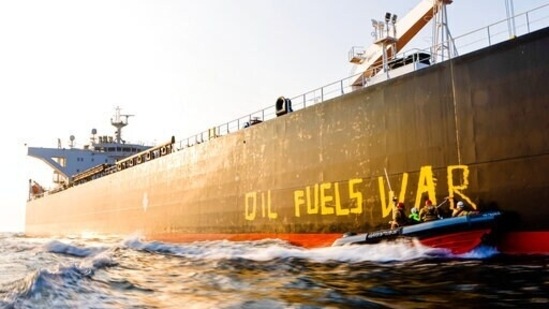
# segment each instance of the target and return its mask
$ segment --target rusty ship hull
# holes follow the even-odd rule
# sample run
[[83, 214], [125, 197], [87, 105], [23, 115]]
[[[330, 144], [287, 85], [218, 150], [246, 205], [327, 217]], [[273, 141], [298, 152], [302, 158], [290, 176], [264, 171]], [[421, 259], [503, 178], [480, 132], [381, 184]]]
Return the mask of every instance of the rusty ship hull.
[[391, 215], [389, 184], [397, 197], [409, 207], [420, 207], [426, 197], [439, 204], [446, 195], [463, 200], [478, 210], [494, 209], [513, 214], [512, 225], [499, 242], [498, 247], [502, 252], [533, 253], [549, 253], [549, 154], [549, 100], [547, 47], [549, 43], [549, 28], [536, 32], [422, 69], [330, 100], [170, 154], [29, 202], [26, 208], [26, 233], [30, 235], [52, 235], [88, 232], [124, 234], [138, 233], [150, 239], [177, 241], [222, 239], [243, 240], [278, 238], [307, 247], [328, 246], [344, 232], [367, 232], [386, 227]]

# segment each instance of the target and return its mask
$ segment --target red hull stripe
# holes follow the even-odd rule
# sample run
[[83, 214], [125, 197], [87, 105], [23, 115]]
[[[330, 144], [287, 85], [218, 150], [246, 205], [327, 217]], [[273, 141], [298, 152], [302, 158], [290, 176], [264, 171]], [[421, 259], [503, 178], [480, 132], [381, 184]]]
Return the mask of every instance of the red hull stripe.
[[[146, 237], [150, 240], [156, 240], [170, 242], [181, 243], [197, 241], [219, 240], [242, 241], [250, 241], [268, 239], [278, 239], [286, 241], [294, 245], [306, 248], [330, 247], [336, 239], [343, 235], [339, 233], [335, 234], [277, 234], [273, 233], [249, 234], [171, 234], [157, 234]], [[502, 253], [511, 254], [549, 254], [549, 231], [545, 232], [515, 232], [506, 234], [497, 245], [497, 249]], [[471, 249], [480, 243], [481, 236], [488, 231], [482, 230], [477, 230], [465, 236], [460, 233], [452, 234], [441, 237], [430, 238], [422, 240], [422, 244], [451, 249], [453, 245], [458, 252], [470, 247]]]
[[510, 254], [549, 254], [549, 231], [540, 231], [538, 232], [517, 232], [509, 233], [504, 236], [500, 242], [498, 246], [499, 251], [503, 253]]
[[264, 233], [259, 233], [257, 234], [159, 234], [151, 235], [150, 239], [172, 242], [184, 242], [201, 241], [218, 240], [241, 241], [251, 241], [269, 239], [278, 239], [286, 241], [293, 245], [308, 248], [330, 247], [336, 239], [341, 237], [342, 233], [332, 234], [326, 234], [322, 233], [316, 234], [286, 234]]

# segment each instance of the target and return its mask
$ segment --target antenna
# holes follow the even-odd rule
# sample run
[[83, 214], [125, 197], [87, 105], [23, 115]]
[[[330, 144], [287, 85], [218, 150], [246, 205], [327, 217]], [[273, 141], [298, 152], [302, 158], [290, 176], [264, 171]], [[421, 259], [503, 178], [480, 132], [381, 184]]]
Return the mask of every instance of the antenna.
[[[384, 20], [380, 21], [372, 20], [372, 25], [374, 28], [374, 32], [375, 44], [381, 47], [382, 53], [383, 72], [388, 72], [388, 62], [389, 58], [393, 58], [396, 53], [396, 44], [397, 40], [396, 35], [396, 29], [397, 15], [389, 12], [385, 12]], [[388, 54], [388, 49], [391, 51]], [[392, 27], [392, 33], [390, 32]]]
[[[111, 123], [116, 129], [115, 135], [116, 143], [120, 144], [121, 143], [123, 142], [122, 137], [122, 133], [121, 135], [122, 128], [128, 125], [128, 118], [135, 115], [125, 114], [121, 114], [120, 112], [121, 108], [117, 106], [115, 110], [114, 120], [112, 117], [111, 119]], [[126, 117], [123, 120], [122, 117]]]
[[391, 21], [392, 23], [393, 33], [393, 37], [397, 38], [396, 30], [396, 26], [397, 18], [398, 18], [396, 14], [393, 14], [392, 17]]

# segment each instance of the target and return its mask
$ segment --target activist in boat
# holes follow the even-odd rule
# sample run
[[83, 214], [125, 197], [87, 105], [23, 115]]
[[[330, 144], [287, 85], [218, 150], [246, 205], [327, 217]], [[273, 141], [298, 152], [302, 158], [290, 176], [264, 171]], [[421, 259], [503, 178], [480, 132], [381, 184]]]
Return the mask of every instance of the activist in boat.
[[493, 237], [498, 227], [501, 215], [500, 211], [489, 211], [483, 212], [467, 210], [463, 201], [452, 204], [457, 206], [453, 211], [449, 211], [449, 207], [441, 207], [447, 206], [452, 198], [446, 197], [443, 202], [435, 207], [430, 199], [425, 200], [424, 206], [419, 212], [420, 221], [409, 220], [406, 214], [404, 204], [393, 198], [393, 220], [389, 222], [389, 228], [367, 233], [358, 233], [348, 232], [334, 242], [332, 246], [359, 245], [377, 243], [384, 241], [393, 241], [399, 239], [418, 239], [422, 244], [430, 247], [446, 249], [455, 254], [467, 253], [482, 244], [491, 245], [495, 237]]

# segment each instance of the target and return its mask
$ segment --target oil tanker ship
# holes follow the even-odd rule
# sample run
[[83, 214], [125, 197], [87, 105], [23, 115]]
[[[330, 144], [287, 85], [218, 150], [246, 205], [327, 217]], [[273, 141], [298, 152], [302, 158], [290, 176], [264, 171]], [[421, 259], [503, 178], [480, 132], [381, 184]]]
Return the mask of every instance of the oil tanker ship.
[[368, 49], [353, 48], [349, 58], [358, 72], [351, 77], [317, 91], [292, 98], [279, 97], [270, 108], [177, 142], [174, 137], [167, 137], [166, 142], [153, 146], [129, 144], [122, 141], [121, 130], [129, 121], [119, 110], [111, 122], [118, 130], [115, 137], [93, 135], [90, 144], [83, 148], [51, 148], [29, 147], [28, 154], [49, 164], [54, 170], [57, 187], [48, 191], [29, 179], [29, 198], [26, 208], [26, 235], [78, 234], [84, 232], [124, 234], [139, 233], [149, 239], [169, 241], [282, 239], [306, 247], [329, 246], [345, 232], [367, 233], [385, 228], [393, 215], [392, 198], [402, 201], [409, 208], [419, 208], [427, 198], [436, 205], [451, 197], [443, 207], [452, 212], [459, 200], [475, 211], [499, 211], [508, 214], [505, 230], [497, 242], [498, 251], [509, 253], [549, 253], [549, 119], [549, 62], [547, 58], [549, 28], [531, 29], [526, 13], [527, 33], [457, 56], [451, 55], [456, 38], [436, 44], [429, 51], [400, 54], [401, 49], [429, 20], [439, 18], [438, 26], [444, 26], [445, 1], [425, 0], [401, 20], [388, 14], [383, 22], [373, 21], [375, 41]]

